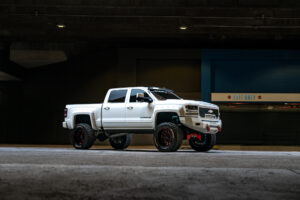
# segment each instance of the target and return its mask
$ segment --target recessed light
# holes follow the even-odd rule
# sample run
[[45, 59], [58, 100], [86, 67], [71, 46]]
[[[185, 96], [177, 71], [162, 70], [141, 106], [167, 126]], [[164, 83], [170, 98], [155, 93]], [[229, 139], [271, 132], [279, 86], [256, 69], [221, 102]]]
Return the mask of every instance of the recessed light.
[[187, 26], [180, 26], [180, 28], [179, 26], [180, 30], [186, 30], [187, 28]]
[[64, 27], [65, 29], [65, 25], [63, 24], [57, 24], [57, 28], [63, 29]]

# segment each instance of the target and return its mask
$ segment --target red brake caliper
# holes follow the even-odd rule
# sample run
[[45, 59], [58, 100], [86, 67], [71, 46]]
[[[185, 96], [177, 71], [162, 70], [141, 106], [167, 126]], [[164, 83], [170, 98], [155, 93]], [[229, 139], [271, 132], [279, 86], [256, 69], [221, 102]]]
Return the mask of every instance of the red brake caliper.
[[196, 133], [191, 133], [187, 134], [187, 140], [189, 140], [193, 137], [195, 137], [199, 139], [201, 142], [201, 135]]

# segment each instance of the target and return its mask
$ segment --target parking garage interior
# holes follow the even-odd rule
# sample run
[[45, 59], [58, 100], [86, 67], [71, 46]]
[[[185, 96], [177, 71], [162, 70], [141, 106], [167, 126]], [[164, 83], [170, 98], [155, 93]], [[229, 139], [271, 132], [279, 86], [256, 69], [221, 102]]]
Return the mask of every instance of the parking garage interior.
[[[300, 94], [300, 2], [293, 0], [218, 0], [115, 0], [111, 1], [99, 0], [82, 1], [78, 0], [44, 1], [23, 0], [17, 1], [1, 0], [0, 5], [0, 145], [9, 146], [1, 149], [3, 161], [0, 166], [0, 190], [2, 194], [7, 188], [1, 179], [12, 181], [19, 178], [7, 176], [9, 166], [14, 174], [23, 169], [36, 169], [41, 176], [34, 183], [38, 189], [38, 183], [45, 176], [54, 192], [61, 191], [50, 183], [57, 174], [45, 174], [42, 164], [37, 158], [44, 155], [49, 161], [53, 158], [42, 150], [32, 149], [26, 150], [25, 145], [70, 145], [69, 130], [63, 129], [61, 124], [64, 119], [64, 109], [67, 104], [101, 103], [104, 99], [107, 90], [111, 88], [137, 86], [153, 86], [170, 88], [183, 98], [215, 103], [220, 107], [223, 129], [217, 137], [217, 146], [235, 145], [264, 147], [280, 148], [300, 147], [300, 100], [267, 102], [213, 101], [212, 93], [278, 93], [283, 95]], [[193, 164], [186, 166], [177, 163], [185, 161], [180, 152], [173, 155], [179, 162], [173, 163], [164, 155], [132, 147], [133, 149], [124, 153], [127, 158], [137, 165], [146, 166], [146, 180], [141, 187], [147, 191], [162, 191], [158, 188], [149, 187], [151, 175], [158, 177], [171, 167], [173, 176], [166, 180], [166, 184], [178, 180], [173, 177], [177, 173], [182, 173], [179, 177], [184, 179], [161, 196], [172, 199], [198, 199], [197, 190], [202, 191], [207, 198], [225, 199], [254, 197], [259, 198], [268, 196], [273, 199], [296, 199], [300, 196], [299, 169], [299, 153], [263, 154], [242, 152], [234, 153], [225, 151], [225, 167], [219, 171], [211, 159], [219, 159], [216, 149], [212, 158], [202, 154], [195, 159], [201, 163], [200, 157], [204, 157], [204, 164]], [[201, 177], [206, 168], [210, 168], [208, 174], [221, 173], [229, 169], [253, 168], [245, 177], [228, 180], [232, 184], [243, 182], [245, 186], [253, 187], [267, 183], [270, 191], [252, 194], [241, 185], [240, 188], [246, 196], [236, 193], [231, 196], [226, 194], [234, 189], [230, 187], [210, 197], [206, 190], [197, 188], [180, 192], [189, 196], [172, 194], [193, 175], [186, 173], [187, 167]], [[135, 172], [131, 181], [141, 181], [138, 177], [143, 169], [132, 168], [125, 162], [93, 162], [95, 149], [82, 162], [94, 167], [92, 171], [105, 171], [107, 166], [118, 164], [128, 167], [124, 171], [114, 166], [118, 174]], [[57, 149], [60, 161], [54, 166], [45, 164], [47, 169], [52, 167], [69, 166], [62, 158], [68, 159], [70, 153], [72, 158], [85, 154], [63, 149]], [[133, 135], [132, 146], [143, 145], [142, 149], [153, 145], [152, 134]], [[294, 185], [275, 194], [277, 187], [271, 183], [270, 173], [275, 173], [274, 178], [282, 177]], [[107, 142], [98, 142], [100, 159], [115, 156], [122, 158], [122, 152], [114, 153], [107, 149]], [[160, 197], [147, 192], [145, 197], [141, 189], [136, 196], [123, 195], [124, 199], [140, 198], [156, 199]], [[285, 166], [275, 162], [275, 172], [271, 166], [259, 162], [259, 157], [271, 163], [273, 158], [285, 160], [289, 165]], [[79, 193], [60, 193], [52, 198], [73, 198], [84, 193], [79, 183]], [[85, 198], [98, 199], [102, 196], [95, 188], [91, 188], [93, 196], [83, 195], [76, 198]], [[36, 190], [33, 195], [21, 189], [21, 185], [17, 185], [19, 192], [29, 198], [39, 194], [44, 188]], [[250, 157], [251, 166], [239, 163], [235, 159], [247, 162], [243, 157], [244, 153]], [[103, 197], [110, 199], [121, 197], [107, 190]], [[24, 149], [29, 164], [17, 159]], [[139, 164], [130, 156], [143, 158], [145, 152], [145, 163]], [[193, 163], [193, 154], [184, 148], [183, 152], [189, 154], [186, 159]], [[260, 163], [263, 172], [257, 182], [253, 181], [260, 168]], [[234, 170], [222, 178], [214, 177], [225, 184], [229, 174], [234, 174]], [[160, 162], [153, 160], [152, 156], [163, 157], [168, 161]], [[22, 199], [20, 195], [12, 196], [5, 192], [5, 198], [17, 198]], [[132, 183], [125, 181], [126, 176], [120, 175], [125, 187]], [[26, 174], [18, 180], [27, 180], [31, 174]], [[83, 179], [77, 179], [85, 182], [90, 177], [86, 173]], [[104, 181], [116, 178], [112, 172], [111, 177], [105, 177]], [[82, 172], [75, 169], [78, 163], [72, 163], [72, 170]], [[158, 168], [162, 170], [157, 174], [150, 172]], [[210, 184], [202, 180], [205, 187], [212, 188]], [[47, 198], [50, 193], [45, 193], [41, 198]], [[14, 149], [17, 145], [24, 145], [20, 149]], [[55, 148], [48, 151], [55, 155]], [[277, 171], [285, 168], [292, 171]], [[233, 166], [229, 161], [234, 159]], [[201, 183], [193, 180], [196, 185]], [[99, 184], [93, 178], [94, 184]], [[8, 159], [11, 154], [14, 158]]]
[[[47, 144], [69, 144], [68, 131], [61, 128], [61, 123], [63, 119], [63, 111], [66, 104], [91, 103], [102, 103], [106, 93], [109, 88], [133, 86], [154, 86], [172, 88], [181, 98], [209, 101], [211, 92], [230, 92], [299, 93], [300, 89], [299, 78], [300, 73], [298, 56], [300, 51], [294, 50], [268, 50], [220, 49], [216, 50], [208, 49], [174, 48], [117, 48], [107, 47], [91, 53], [75, 56], [65, 61], [40, 67], [25, 68], [15, 64], [21, 70], [23, 76], [15, 76], [8, 74], [18, 80], [1, 81], [1, 143]], [[257, 103], [247, 103], [243, 105], [220, 103], [224, 128], [218, 139], [218, 144], [269, 145], [299, 145], [300, 141], [298, 121], [299, 121], [299, 106], [296, 101], [285, 106], [285, 102]], [[133, 144], [140, 145], [152, 144], [152, 138], [146, 134], [146, 140], [138, 135]], [[4, 62], [4, 66], [8, 67], [10, 62], [7, 57], [8, 62]], [[268, 109], [271, 105], [272, 109]]]

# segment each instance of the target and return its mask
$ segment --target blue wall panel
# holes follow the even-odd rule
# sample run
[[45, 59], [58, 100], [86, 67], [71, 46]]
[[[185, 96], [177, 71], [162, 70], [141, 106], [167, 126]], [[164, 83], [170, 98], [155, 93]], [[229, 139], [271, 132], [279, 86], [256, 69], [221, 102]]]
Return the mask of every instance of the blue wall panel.
[[202, 96], [204, 101], [210, 101], [210, 92], [247, 92], [280, 93], [300, 93], [300, 51], [274, 50], [266, 51], [268, 50], [202, 50]]

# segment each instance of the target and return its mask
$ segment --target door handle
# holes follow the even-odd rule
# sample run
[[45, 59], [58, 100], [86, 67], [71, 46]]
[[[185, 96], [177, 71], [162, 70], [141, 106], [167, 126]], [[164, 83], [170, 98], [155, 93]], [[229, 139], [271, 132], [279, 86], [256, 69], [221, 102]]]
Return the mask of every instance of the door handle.
[[131, 106], [127, 107], [127, 109], [132, 110], [133, 108], [134, 107]]
[[110, 107], [106, 107], [103, 109], [108, 110], [110, 109]]

